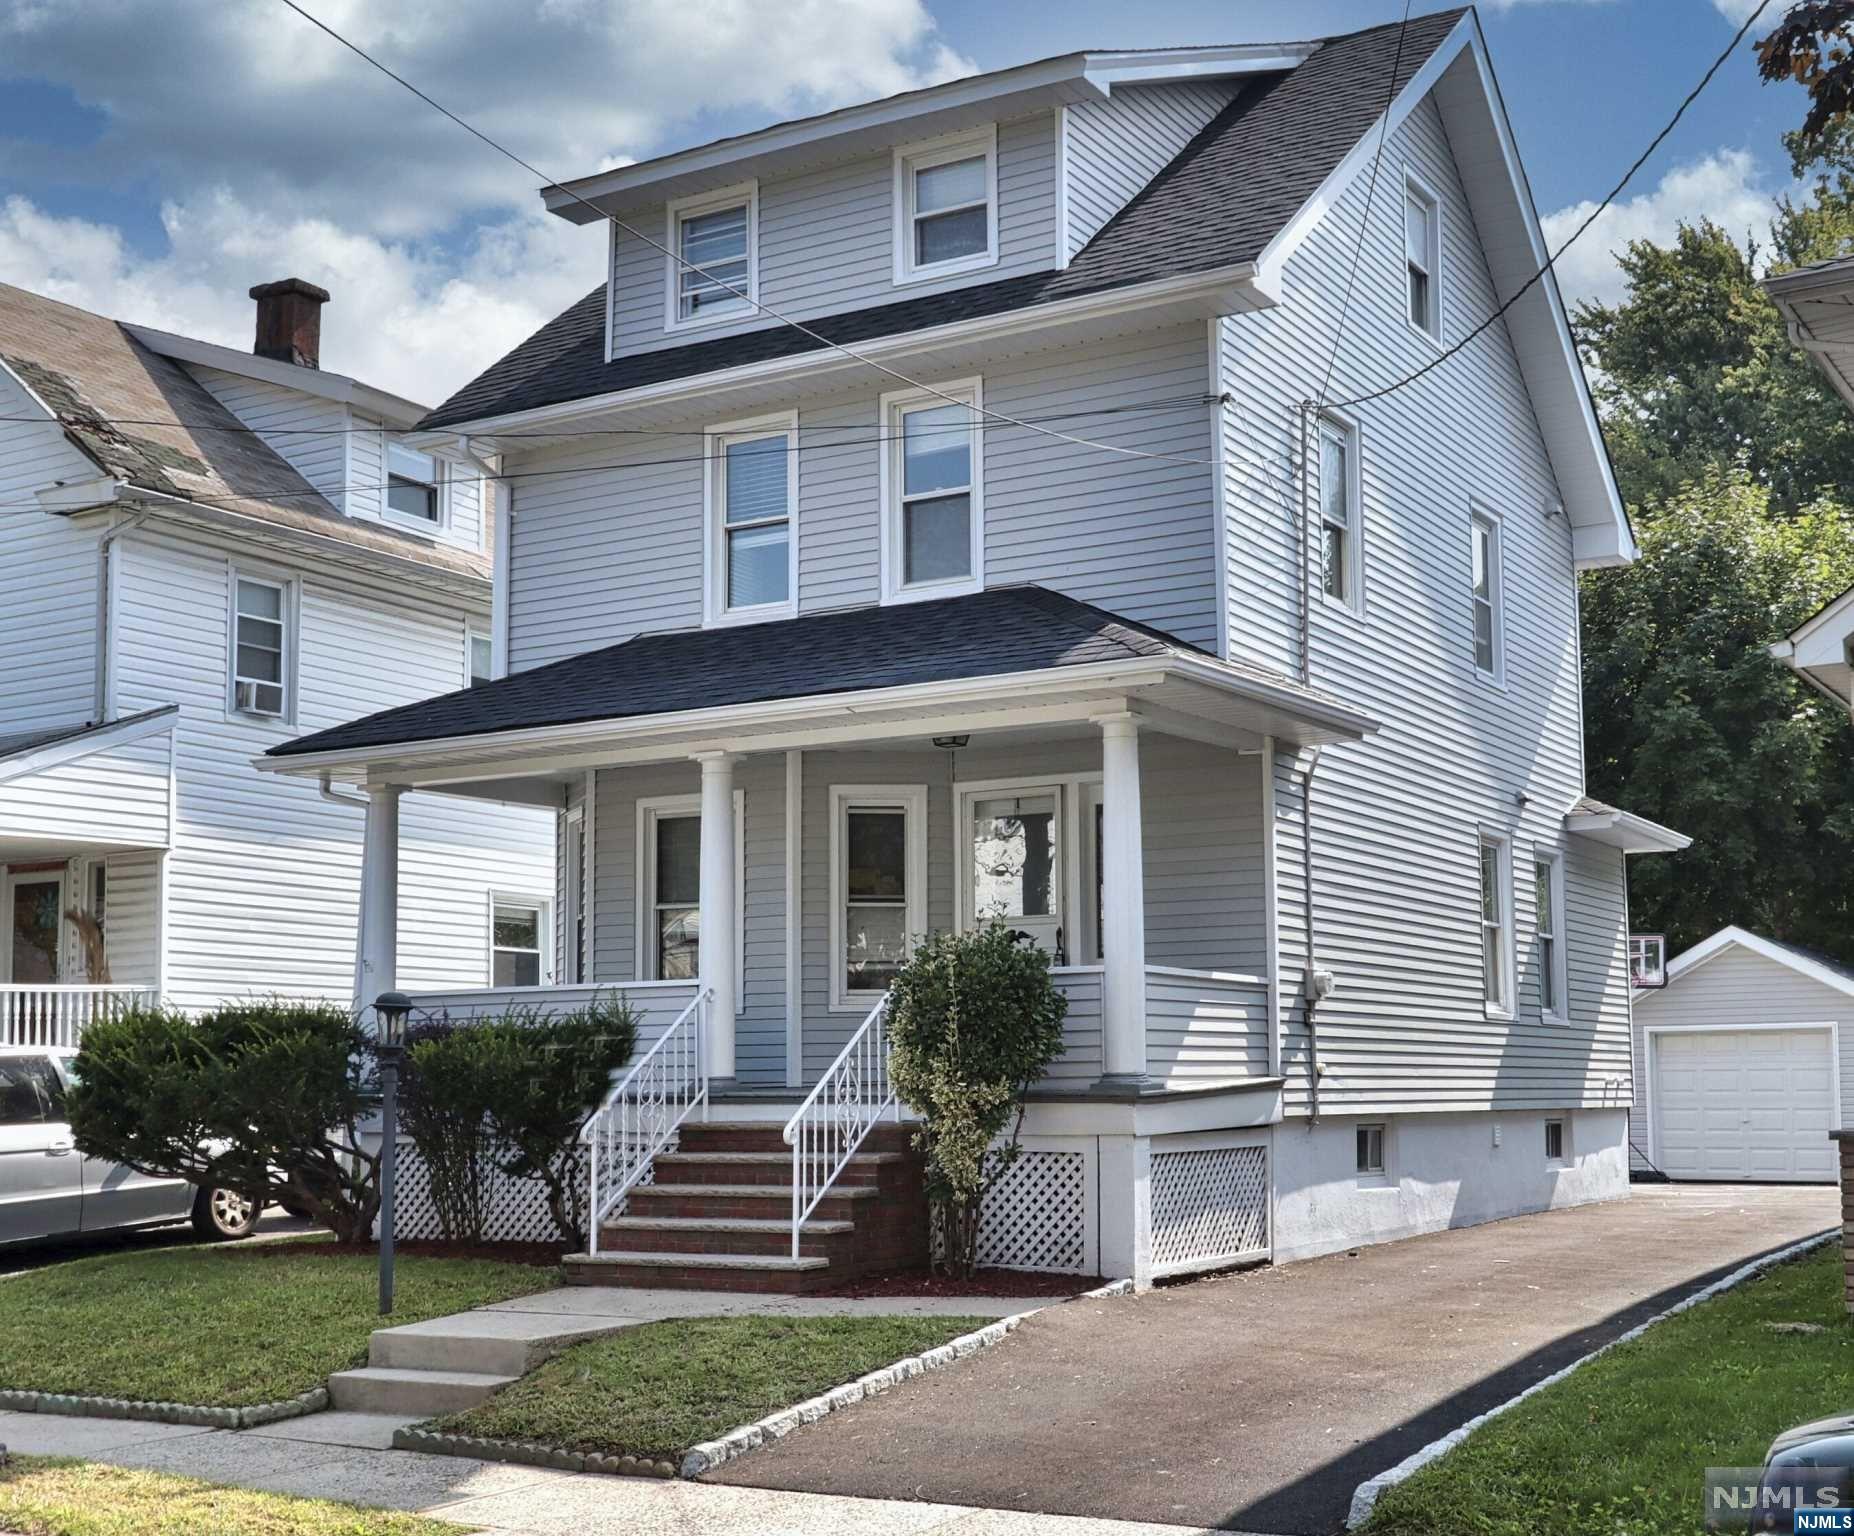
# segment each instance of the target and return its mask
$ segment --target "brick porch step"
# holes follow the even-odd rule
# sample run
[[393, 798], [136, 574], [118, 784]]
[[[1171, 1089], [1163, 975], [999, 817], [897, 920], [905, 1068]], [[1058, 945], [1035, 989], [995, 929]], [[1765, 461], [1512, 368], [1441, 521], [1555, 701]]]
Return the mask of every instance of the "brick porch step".
[[[788, 1222], [791, 1199], [790, 1185], [716, 1184], [656, 1184], [636, 1186], [628, 1196], [627, 1214], [634, 1217], [731, 1218]], [[881, 1195], [878, 1185], [833, 1186], [814, 1211], [815, 1220], [855, 1221], [859, 1207]]]
[[[634, 1214], [609, 1220], [600, 1228], [601, 1247], [618, 1251], [647, 1252], [685, 1255], [790, 1256], [791, 1228], [789, 1220], [714, 1217], [665, 1217]], [[800, 1237], [802, 1255], [849, 1262], [854, 1255], [855, 1221], [811, 1219], [804, 1223]]]
[[842, 1278], [823, 1257], [810, 1257], [686, 1254], [621, 1251], [566, 1256], [561, 1265], [568, 1284], [795, 1294], [825, 1288]]
[[[775, 1153], [789, 1158], [792, 1150], [783, 1142], [783, 1123], [770, 1121], [691, 1120], [684, 1123], [677, 1133], [682, 1151], [691, 1152], [746, 1152]], [[906, 1152], [912, 1132], [909, 1127], [891, 1122], [883, 1122], [869, 1129], [859, 1150], [870, 1152]]]
[[[792, 1157], [789, 1148], [776, 1152], [700, 1152], [683, 1150], [659, 1155], [654, 1161], [655, 1177], [665, 1182], [681, 1184], [746, 1184], [790, 1188]], [[859, 1152], [846, 1162], [837, 1185], [876, 1185], [884, 1166], [906, 1163], [907, 1155], [900, 1152]]]

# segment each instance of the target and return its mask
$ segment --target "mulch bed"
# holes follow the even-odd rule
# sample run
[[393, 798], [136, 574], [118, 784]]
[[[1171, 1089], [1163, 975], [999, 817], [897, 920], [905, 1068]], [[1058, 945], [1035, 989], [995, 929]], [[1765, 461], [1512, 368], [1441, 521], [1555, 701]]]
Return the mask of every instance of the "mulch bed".
[[[438, 1240], [399, 1241], [395, 1246], [396, 1256], [493, 1261], [555, 1269], [572, 1246], [562, 1243], [508, 1242], [486, 1242], [478, 1244], [449, 1243]], [[354, 1244], [316, 1242], [312, 1243], [272, 1243], [254, 1244], [229, 1251], [238, 1258], [378, 1257], [378, 1243]]]
[[1032, 1298], [1067, 1297], [1103, 1285], [1102, 1278], [998, 1269], [981, 1269], [969, 1280], [924, 1270], [912, 1270], [857, 1280], [809, 1294], [848, 1299], [920, 1297], [927, 1298], [979, 1296], [1007, 1298], [1018, 1297]]

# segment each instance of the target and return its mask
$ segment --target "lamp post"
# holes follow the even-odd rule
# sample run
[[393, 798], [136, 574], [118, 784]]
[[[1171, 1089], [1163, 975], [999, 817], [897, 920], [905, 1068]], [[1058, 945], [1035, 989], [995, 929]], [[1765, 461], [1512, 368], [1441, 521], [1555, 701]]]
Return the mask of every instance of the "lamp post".
[[377, 1044], [382, 1083], [382, 1153], [379, 1264], [379, 1315], [390, 1316], [393, 1305], [394, 1273], [394, 1207], [397, 1153], [396, 1102], [399, 1070], [404, 1050], [406, 1023], [413, 1004], [408, 996], [397, 991], [380, 994], [375, 1001]]

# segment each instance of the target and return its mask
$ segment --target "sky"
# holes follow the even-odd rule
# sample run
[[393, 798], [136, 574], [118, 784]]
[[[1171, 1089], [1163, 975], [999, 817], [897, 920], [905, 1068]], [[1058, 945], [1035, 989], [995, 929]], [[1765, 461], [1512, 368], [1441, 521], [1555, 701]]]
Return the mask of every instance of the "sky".
[[[112, 316], [242, 347], [251, 345], [251, 284], [296, 275], [328, 287], [323, 365], [434, 404], [601, 280], [604, 235], [542, 213], [534, 180], [273, 0], [0, 0], [0, 279]], [[1308, 38], [1398, 20], [1403, 0], [1044, 0], [786, 0], [773, 27], [757, 0], [301, 0], [312, 12], [547, 174], [560, 180], [814, 111], [1069, 50]], [[1480, 7], [1494, 66], [1548, 237], [1562, 238], [1606, 193], [1720, 51], [1758, 0], [1495, 0]], [[1736, 233], [1759, 236], [1791, 179], [1779, 137], [1804, 115], [1798, 88], [1760, 84], [1747, 40], [1624, 195], [1559, 264], [1567, 298], [1614, 299], [1620, 287], [1612, 252], [1631, 238], [1669, 239], [1680, 220], [1710, 216]]]

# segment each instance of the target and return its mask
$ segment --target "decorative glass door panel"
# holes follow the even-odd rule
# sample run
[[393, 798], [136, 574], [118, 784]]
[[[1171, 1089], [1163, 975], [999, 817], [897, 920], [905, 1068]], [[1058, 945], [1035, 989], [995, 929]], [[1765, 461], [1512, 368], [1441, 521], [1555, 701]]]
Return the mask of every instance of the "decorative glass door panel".
[[1053, 787], [975, 796], [968, 800], [968, 914], [974, 927], [999, 920], [1060, 960], [1064, 946], [1062, 903], [1062, 827], [1060, 792]]

